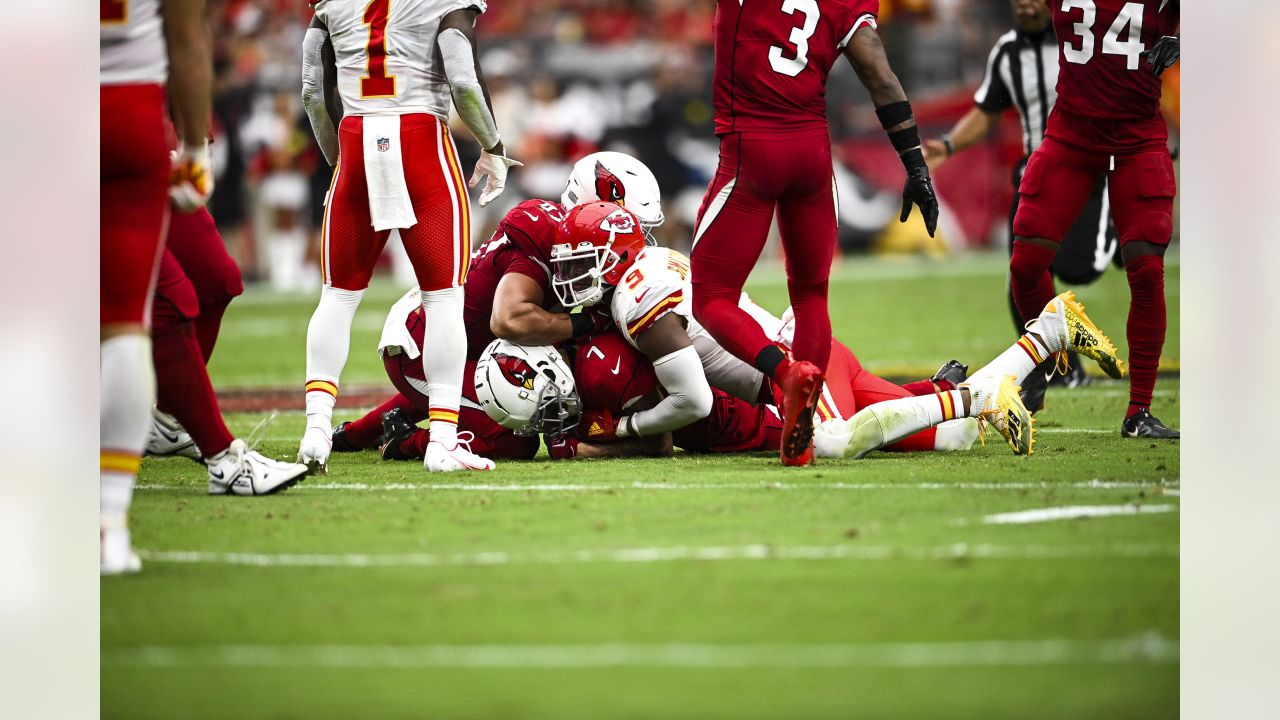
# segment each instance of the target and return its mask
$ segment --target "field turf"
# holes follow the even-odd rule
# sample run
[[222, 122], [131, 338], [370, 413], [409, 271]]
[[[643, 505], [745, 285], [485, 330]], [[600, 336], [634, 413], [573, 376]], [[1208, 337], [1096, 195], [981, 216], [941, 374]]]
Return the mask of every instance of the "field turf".
[[[143, 574], [102, 582], [102, 706], [104, 718], [691, 718], [698, 717], [1141, 718], [1177, 716], [1178, 708], [1178, 446], [1117, 437], [1128, 391], [1118, 382], [1051, 393], [1034, 457], [1016, 458], [996, 435], [967, 454], [874, 455], [786, 472], [768, 454], [625, 461], [504, 463], [484, 477], [428, 476], [415, 463], [382, 463], [370, 454], [335, 455], [328, 477], [311, 478], [283, 495], [257, 499], [207, 497], [203, 467], [182, 459], [147, 459], [134, 500], [131, 528], [145, 561]], [[927, 374], [951, 356], [979, 365], [1013, 339], [1002, 295], [1002, 259], [977, 256], [946, 265], [859, 261], [839, 269], [832, 290], [835, 330], [873, 370], [909, 377]], [[300, 386], [307, 319], [315, 299], [252, 294], [232, 305], [212, 369], [218, 387]], [[373, 347], [396, 287], [378, 284], [358, 317], [347, 383], [383, 384]], [[1127, 291], [1121, 274], [1079, 291], [1095, 320], [1122, 346]], [[283, 413], [267, 430], [261, 449], [276, 457], [291, 457], [302, 428], [301, 413]], [[1124, 515], [1033, 522], [1007, 513], [1069, 507], [1121, 508]], [[1179, 422], [1178, 379], [1165, 377], [1158, 384], [1155, 412], [1173, 426]], [[780, 312], [785, 288], [768, 274], [750, 290], [762, 304]], [[1171, 321], [1168, 366], [1177, 367], [1177, 265], [1169, 274]], [[233, 431], [244, 437], [265, 415], [236, 412], [229, 417]]]

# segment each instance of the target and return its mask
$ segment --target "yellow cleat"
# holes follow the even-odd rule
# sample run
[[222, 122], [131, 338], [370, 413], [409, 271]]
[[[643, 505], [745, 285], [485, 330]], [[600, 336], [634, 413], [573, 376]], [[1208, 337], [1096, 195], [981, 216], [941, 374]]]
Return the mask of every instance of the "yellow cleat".
[[1016, 455], [1033, 455], [1035, 441], [1034, 436], [1034, 420], [1021, 399], [1019, 386], [1015, 384], [1013, 376], [1005, 376], [999, 380], [994, 392], [987, 394], [985, 405], [979, 412], [978, 420], [983, 433], [987, 424], [993, 426], [1006, 440]]
[[[1054, 298], [1045, 308], [1045, 313], [1057, 315], [1065, 327], [1066, 337], [1063, 346], [1096, 361], [1107, 375], [1116, 379], [1123, 378], [1127, 373], [1125, 363], [1119, 356], [1116, 346], [1089, 318], [1082, 303], [1077, 300], [1073, 291], [1066, 291]], [[1065, 374], [1066, 353], [1059, 353], [1059, 370]]]

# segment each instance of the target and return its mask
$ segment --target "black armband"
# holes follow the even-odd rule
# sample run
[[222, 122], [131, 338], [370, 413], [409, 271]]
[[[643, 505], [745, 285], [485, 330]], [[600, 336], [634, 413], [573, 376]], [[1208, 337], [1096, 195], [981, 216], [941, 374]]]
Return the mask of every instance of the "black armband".
[[909, 175], [913, 169], [927, 169], [927, 165], [921, 149], [918, 147], [903, 153], [900, 157]]
[[904, 100], [885, 105], [876, 109], [876, 113], [881, 123], [882, 127], [887, 130], [895, 126], [912, 119], [913, 115], [910, 103]]
[[896, 152], [900, 154], [922, 145], [918, 127], [914, 125], [910, 127], [890, 132], [889, 131], [888, 136]]
[[579, 312], [570, 314], [572, 330], [572, 336], [575, 337], [590, 333], [594, 328], [594, 324], [586, 312]]

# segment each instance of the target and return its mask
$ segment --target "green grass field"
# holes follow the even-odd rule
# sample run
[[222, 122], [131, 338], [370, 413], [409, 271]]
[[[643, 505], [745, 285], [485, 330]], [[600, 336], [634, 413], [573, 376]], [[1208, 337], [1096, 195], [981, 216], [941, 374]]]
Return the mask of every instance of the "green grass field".
[[[211, 498], [204, 494], [205, 470], [189, 460], [146, 460], [131, 520], [144, 572], [102, 582], [102, 706], [104, 718], [692, 718], [696, 717], [1149, 718], [1178, 715], [1179, 446], [1117, 437], [1128, 391], [1122, 383], [1099, 382], [1076, 391], [1051, 390], [1034, 457], [1015, 458], [997, 436], [966, 454], [880, 454], [785, 472], [770, 455], [565, 463], [507, 462], [485, 477], [427, 476], [416, 463], [381, 463], [374, 454], [336, 456], [327, 475], [270, 498]], [[835, 330], [873, 370], [925, 375], [951, 356], [978, 366], [1012, 341], [1002, 293], [1003, 258], [978, 256], [947, 265], [859, 260], [839, 269], [831, 290]], [[232, 305], [212, 370], [218, 387], [300, 386], [307, 319], [315, 300], [252, 294]], [[346, 383], [384, 384], [374, 349], [385, 309], [400, 293], [391, 285], [376, 285], [358, 316]], [[1091, 315], [1122, 347], [1128, 294], [1122, 275], [1113, 273], [1079, 293]], [[262, 449], [275, 457], [291, 457], [302, 428], [301, 413], [285, 413], [269, 428]], [[1124, 509], [1125, 515], [1029, 522], [1008, 513], [1080, 506]], [[1179, 425], [1178, 380], [1161, 378], [1154, 411], [1168, 423]], [[750, 291], [764, 306], [781, 311], [785, 288], [767, 273]], [[1169, 274], [1171, 324], [1166, 359], [1177, 367], [1177, 265]], [[246, 435], [263, 416], [234, 413], [232, 431]]]

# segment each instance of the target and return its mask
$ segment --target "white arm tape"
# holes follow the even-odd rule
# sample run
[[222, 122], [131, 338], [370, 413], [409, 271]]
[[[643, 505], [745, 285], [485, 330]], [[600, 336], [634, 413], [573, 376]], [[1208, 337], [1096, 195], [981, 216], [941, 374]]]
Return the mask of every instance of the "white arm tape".
[[328, 164], [334, 165], [339, 155], [339, 144], [337, 134], [327, 110], [324, 97], [322, 47], [328, 36], [327, 30], [313, 27], [307, 29], [304, 38], [302, 64], [302, 102], [311, 124], [315, 138]]
[[449, 28], [438, 34], [438, 42], [447, 79], [450, 85], [458, 113], [482, 147], [487, 150], [498, 143], [499, 135], [495, 120], [485, 98], [484, 93], [477, 76], [472, 45], [464, 34], [455, 28]]
[[704, 373], [699, 355], [692, 345], [657, 359], [653, 364], [656, 376], [669, 396], [652, 409], [636, 413], [630, 419], [637, 436], [652, 436], [684, 427], [708, 416], [712, 410], [713, 394]]

